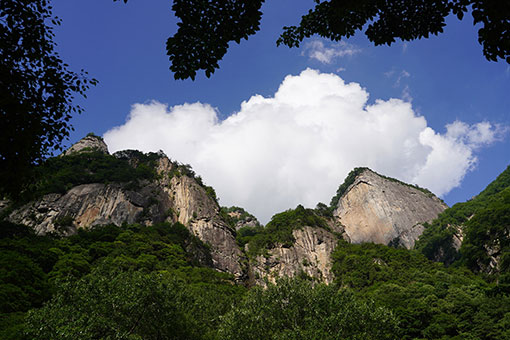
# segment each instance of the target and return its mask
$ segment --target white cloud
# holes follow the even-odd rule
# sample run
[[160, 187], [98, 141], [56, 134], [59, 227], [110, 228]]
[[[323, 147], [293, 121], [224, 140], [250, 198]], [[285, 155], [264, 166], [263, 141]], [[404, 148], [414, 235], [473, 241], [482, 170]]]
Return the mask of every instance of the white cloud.
[[472, 149], [476, 149], [482, 146], [492, 143], [501, 138], [504, 133], [506, 133], [505, 129], [497, 125], [494, 125], [486, 121], [471, 125], [465, 123], [458, 120], [446, 126], [447, 130], [446, 137], [459, 141], [461, 141]]
[[302, 55], [307, 55], [310, 59], [314, 59], [324, 64], [331, 64], [335, 58], [347, 56], [352, 56], [362, 51], [360, 49], [354, 45], [342, 41], [335, 43], [331, 43], [327, 48], [322, 41], [318, 40], [313, 40], [307, 43], [306, 42]]
[[393, 67], [392, 69], [388, 71], [383, 73], [385, 77], [389, 78], [393, 76], [395, 74], [395, 70]]
[[404, 101], [408, 102], [412, 102], [413, 99], [411, 93], [410, 89], [408, 85], [405, 85], [402, 91], [401, 97]]
[[303, 204], [312, 207], [321, 200], [327, 204], [350, 170], [358, 166], [367, 166], [380, 173], [429, 188], [438, 195], [442, 195], [459, 185], [464, 176], [476, 163], [476, 151], [480, 147], [491, 143], [498, 139], [498, 128], [487, 122], [471, 125], [458, 121], [448, 124], [444, 135], [427, 126], [426, 118], [416, 115], [410, 103], [398, 99], [378, 100], [367, 106], [368, 92], [356, 83], [345, 83], [338, 75], [320, 73], [309, 68], [296, 76], [287, 76], [273, 97], [253, 96], [242, 103], [240, 111], [222, 121], [218, 121], [218, 112], [208, 104], [196, 103], [170, 107], [157, 102], [134, 105], [124, 125], [112, 129], [103, 135], [111, 151], [131, 148], [146, 151], [164, 150], [171, 158], [191, 165], [207, 184], [215, 188], [223, 205], [241, 205], [265, 222], [275, 213]]

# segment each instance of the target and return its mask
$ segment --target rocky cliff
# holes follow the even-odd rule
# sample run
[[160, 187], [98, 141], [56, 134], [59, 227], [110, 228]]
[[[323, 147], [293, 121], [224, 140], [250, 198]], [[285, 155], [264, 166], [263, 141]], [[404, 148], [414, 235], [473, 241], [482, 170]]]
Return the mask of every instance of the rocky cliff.
[[259, 255], [252, 261], [251, 272], [250, 274], [254, 283], [265, 286], [266, 282], [275, 283], [278, 278], [285, 277], [294, 277], [300, 275], [305, 275], [317, 279], [322, 282], [329, 283], [333, 281], [333, 276], [331, 272], [331, 254], [337, 245], [339, 239], [334, 234], [326, 230], [309, 226], [293, 231], [293, 236], [295, 240], [294, 244], [290, 247], [280, 244], [273, 248], [269, 249], [265, 254]]
[[97, 151], [108, 155], [108, 148], [106, 144], [102, 138], [91, 133], [74, 144], [68, 149], [61, 154], [63, 155], [70, 155], [78, 153], [83, 152]]
[[436, 218], [447, 206], [439, 199], [427, 190], [403, 183], [397, 180], [380, 175], [366, 168], [357, 168], [351, 172], [333, 200], [330, 208], [320, 203], [315, 210], [305, 209], [315, 222], [315, 227], [302, 222], [308, 218], [302, 217], [290, 221], [294, 241], [290, 243], [283, 238], [278, 242], [272, 242], [266, 249], [251, 260], [252, 280], [257, 283], [274, 282], [278, 277], [304, 275], [326, 282], [332, 281], [331, 266], [331, 255], [340, 238], [352, 243], [377, 243], [410, 249], [424, 230], [423, 224]]
[[340, 238], [355, 243], [371, 242], [411, 248], [423, 229], [423, 223], [435, 219], [447, 206], [428, 191], [377, 174], [366, 168], [355, 169], [341, 186], [330, 207], [320, 203], [316, 209], [306, 209], [301, 206], [276, 215], [266, 227], [262, 227], [254, 216], [239, 207], [220, 208], [213, 189], [205, 185], [189, 166], [173, 162], [161, 152], [145, 154], [134, 150], [125, 150], [109, 155], [107, 146], [100, 137], [89, 135], [78, 142], [60, 156], [47, 172], [49, 178], [34, 187], [39, 194], [29, 201], [10, 209], [8, 220], [33, 227], [40, 234], [53, 232], [65, 235], [73, 234], [80, 228], [88, 228], [96, 225], [134, 223], [149, 225], [162, 222], [181, 222], [192, 233], [209, 245], [214, 268], [234, 274], [240, 281], [250, 277], [252, 283], [275, 282], [278, 277], [304, 275], [326, 282], [332, 282], [331, 255]]
[[380, 175], [368, 169], [361, 169], [339, 198], [333, 214], [345, 229], [345, 233], [351, 243], [359, 243], [370, 242], [388, 245], [403, 246], [409, 249], [413, 247], [416, 239], [420, 236], [424, 229], [423, 224], [436, 218], [447, 206], [438, 198], [425, 190]]
[[[64, 193], [50, 193], [14, 209], [7, 217], [11, 222], [24, 224], [32, 227], [40, 234], [55, 232], [66, 235], [75, 233], [77, 229], [90, 227], [95, 225], [132, 223], [151, 224], [165, 221], [182, 223], [194, 234], [210, 247], [213, 265], [216, 269], [234, 274], [238, 278], [242, 278], [246, 270], [241, 266], [244, 257], [235, 240], [235, 231], [226, 224], [220, 216], [218, 203], [208, 190], [189, 168], [171, 161], [162, 153], [153, 155], [152, 167], [155, 173], [153, 179], [133, 180], [129, 182], [99, 183], [88, 183], [74, 186]], [[99, 151], [109, 157], [106, 145], [100, 138], [87, 136], [64, 153], [62, 157], [72, 157], [78, 153], [83, 157], [87, 157], [86, 153]], [[113, 155], [117, 158], [126, 162], [135, 167], [140, 163], [137, 151], [124, 151]]]

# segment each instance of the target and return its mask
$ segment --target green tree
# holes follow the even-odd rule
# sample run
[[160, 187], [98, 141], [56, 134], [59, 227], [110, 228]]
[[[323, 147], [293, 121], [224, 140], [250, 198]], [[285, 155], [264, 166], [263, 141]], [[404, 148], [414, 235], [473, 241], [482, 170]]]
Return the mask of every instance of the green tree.
[[81, 108], [73, 103], [74, 95], [79, 94], [83, 95], [89, 86], [95, 84], [97, 80], [87, 78], [86, 72], [75, 73], [69, 70], [55, 50], [53, 27], [59, 24], [59, 20], [53, 16], [49, 0], [1, 0], [0, 5], [0, 197], [7, 194], [14, 195], [20, 192], [20, 187], [26, 182], [33, 164], [41, 162], [53, 150], [60, 148], [60, 143], [67, 137], [72, 128], [69, 123], [72, 114], [81, 112]]
[[196, 339], [194, 328], [188, 323], [189, 318], [185, 315], [184, 308], [180, 305], [182, 288], [176, 280], [165, 280], [160, 274], [144, 274], [140, 272], [117, 272], [110, 267], [97, 268], [93, 273], [74, 283], [62, 283], [59, 289], [50, 302], [40, 309], [30, 311], [27, 317], [26, 326], [26, 333], [32, 339], [146, 339]]
[[243, 301], [224, 316], [219, 331], [219, 338], [227, 340], [257, 340], [262, 339], [271, 340], [300, 340], [360, 339], [368, 340], [397, 339], [399, 333], [396, 318], [388, 310], [360, 300], [347, 290], [340, 290], [334, 285], [314, 284], [310, 281], [295, 279], [280, 280], [276, 286], [271, 284], [265, 289], [258, 287], [254, 288], [248, 292]]
[[[446, 17], [451, 14], [456, 15], [462, 21], [466, 12], [471, 11], [474, 25], [481, 24], [478, 34], [478, 39], [483, 49], [483, 53], [488, 60], [497, 61], [500, 57], [510, 63], [510, 3], [506, 1], [484, 0], [408, 0], [404, 1], [372, 0], [314, 0], [316, 6], [302, 17], [299, 26], [285, 27], [277, 43], [293, 47], [297, 46], [306, 38], [316, 35], [336, 41], [347, 38], [364, 29], [368, 39], [376, 45], [391, 44], [397, 39], [407, 41], [436, 35], [443, 32]], [[204, 70], [208, 78], [218, 67], [218, 61], [222, 59], [227, 51], [229, 42], [246, 39], [258, 31], [262, 14], [260, 10], [264, 0], [174, 0], [172, 8], [180, 20], [176, 34], [167, 40], [167, 53], [171, 62], [170, 68], [174, 73], [176, 79], [194, 79], [198, 70]]]

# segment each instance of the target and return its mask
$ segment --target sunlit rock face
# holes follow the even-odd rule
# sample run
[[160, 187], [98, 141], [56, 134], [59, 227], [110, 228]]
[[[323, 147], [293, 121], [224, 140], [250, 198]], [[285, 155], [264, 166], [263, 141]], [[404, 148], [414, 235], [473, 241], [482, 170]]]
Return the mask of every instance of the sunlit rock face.
[[105, 154], [109, 154], [107, 145], [101, 137], [90, 134], [80, 140], [71, 146], [70, 148], [63, 152], [62, 156], [65, 155], [70, 155], [82, 152], [94, 152], [92, 151], [100, 152]]
[[358, 243], [371, 242], [379, 244], [402, 246], [408, 249], [412, 248], [416, 240], [423, 231], [423, 223], [434, 219], [448, 207], [438, 198], [429, 192], [425, 192], [417, 188], [392, 179], [385, 178], [370, 170], [366, 169], [358, 175], [339, 200], [334, 215], [345, 229], [345, 233], [351, 243]]
[[[137, 223], [148, 225], [165, 221], [181, 223], [210, 247], [213, 268], [233, 274], [239, 279], [245, 276], [245, 270], [242, 266], [244, 255], [235, 242], [235, 232], [220, 217], [218, 203], [208, 194], [203, 186], [194, 177], [186, 175], [174, 176], [173, 171], [177, 165], [161, 154], [155, 165], [157, 175], [155, 181], [143, 180], [125, 183], [94, 183], [75, 186], [63, 194], [49, 194], [12, 211], [7, 218], [12, 222], [24, 224], [33, 227], [38, 234], [56, 232], [62, 235], [71, 235], [81, 228], [87, 228], [97, 225], [113, 224], [117, 225]], [[107, 145], [98, 137], [87, 136], [75, 144], [61, 156], [63, 157], [74, 154], [93, 150], [108, 153]], [[132, 165], [136, 164], [136, 159], [130, 158], [131, 152], [125, 151], [114, 155]]]
[[[293, 230], [294, 242], [290, 245], [276, 244], [248, 261], [245, 255], [236, 242], [236, 232], [241, 227], [260, 227], [256, 218], [242, 209], [233, 207], [222, 214], [212, 189], [205, 186], [192, 170], [180, 171], [182, 165], [172, 161], [162, 153], [152, 154], [151, 168], [156, 172], [152, 180], [140, 179], [122, 183], [111, 182], [76, 185], [63, 193], [51, 193], [9, 211], [8, 220], [30, 226], [39, 234], [54, 232], [64, 235], [71, 235], [81, 228], [89, 228], [96, 225], [134, 223], [149, 225], [162, 222], [179, 222], [210, 247], [211, 256], [208, 264], [220, 271], [231, 273], [239, 280], [248, 280], [252, 284], [264, 285], [268, 282], [276, 282], [278, 278], [305, 275], [326, 283], [332, 282], [331, 255], [340, 239], [355, 243], [370, 242], [412, 248], [415, 241], [423, 231], [423, 223], [433, 219], [446, 208], [445, 204], [429, 192], [377, 174], [369, 169], [362, 169], [338, 199], [338, 204], [327, 214], [320, 215], [324, 222], [322, 227], [303, 225]], [[100, 136], [89, 135], [73, 145], [61, 157], [89, 152], [101, 152], [108, 156], [108, 148]], [[113, 156], [130, 166], [138, 169], [141, 153], [134, 150], [117, 151]]]
[[304, 227], [298, 230], [294, 230], [293, 234], [295, 241], [291, 247], [278, 246], [269, 250], [266, 254], [257, 256], [253, 262], [250, 275], [253, 283], [265, 286], [268, 282], [275, 283], [279, 277], [294, 277], [300, 275], [305, 275], [316, 279], [321, 282], [330, 283], [333, 281], [333, 275], [331, 271], [331, 254], [337, 245], [338, 239], [333, 233], [321, 228]]

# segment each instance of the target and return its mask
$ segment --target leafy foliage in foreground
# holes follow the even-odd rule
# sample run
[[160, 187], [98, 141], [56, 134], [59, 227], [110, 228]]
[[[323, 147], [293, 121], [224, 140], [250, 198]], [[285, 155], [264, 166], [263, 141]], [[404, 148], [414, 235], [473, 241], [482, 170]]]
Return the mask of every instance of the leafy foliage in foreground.
[[363, 301], [348, 291], [332, 286], [321, 284], [314, 285], [311, 281], [283, 279], [275, 285], [270, 284], [267, 289], [258, 287], [251, 289], [241, 303], [225, 315], [219, 331], [219, 338], [227, 340], [257, 340], [261, 339], [276, 340], [307, 340], [311, 339], [332, 340], [348, 339], [357, 340], [381, 340], [398, 338], [399, 329], [397, 320], [389, 310]]
[[[366, 37], [376, 45], [390, 45], [398, 39], [406, 41], [424, 38], [442, 33], [446, 24], [446, 17], [452, 15], [462, 20], [466, 12], [470, 11], [475, 25], [483, 25], [478, 31], [478, 41], [482, 45], [484, 57], [491, 61], [502, 59], [510, 63], [510, 29], [510, 7], [506, 1], [482, 0], [452, 0], [430, 1], [417, 0], [395, 1], [364, 0], [359, 1], [315, 0], [315, 7], [303, 15], [298, 26], [285, 26], [281, 35], [277, 41], [277, 46], [282, 44], [292, 47], [298, 47], [302, 41], [315, 35], [335, 41], [351, 37], [358, 31], [365, 30]], [[260, 10], [264, 0], [227, 0], [217, 1], [173, 0], [172, 9], [180, 20], [176, 34], [167, 40], [167, 53], [171, 62], [170, 68], [174, 73], [176, 79], [195, 78], [197, 71], [204, 70], [207, 78], [219, 67], [218, 63], [226, 53], [230, 42], [240, 43], [241, 39], [247, 39], [258, 31], [262, 15]]]
[[70, 123], [71, 115], [82, 111], [81, 107], [73, 103], [75, 94], [85, 96], [86, 89], [98, 82], [94, 79], [89, 79], [86, 72], [75, 73], [69, 70], [68, 65], [63, 62], [56, 51], [53, 28], [60, 24], [60, 20], [52, 14], [51, 0], [1, 0], [0, 5], [0, 185], [0, 196], [9, 195], [14, 198], [20, 193], [20, 188], [29, 183], [32, 176], [31, 172], [34, 164], [39, 164], [53, 151], [59, 149], [63, 140], [67, 138], [72, 130]]
[[510, 287], [501, 282], [488, 282], [464, 267], [446, 268], [440, 263], [431, 262], [418, 252], [371, 244], [356, 245], [340, 242], [333, 255], [333, 270], [337, 281], [329, 287], [304, 280], [284, 280], [267, 289], [253, 288], [249, 290], [233, 282], [232, 277], [203, 266], [211, 261], [206, 247], [180, 224], [110, 226], [96, 227], [62, 239], [34, 235], [28, 228], [3, 222], [0, 229], [0, 257], [2, 261], [0, 280], [1, 311], [0, 316], [0, 339], [89, 339], [93, 338], [132, 339], [404, 339], [508, 339], [510, 326]]
[[[1, 222], [2, 237], [0, 241], [0, 258], [3, 262], [0, 274], [0, 294], [2, 302], [0, 306], [0, 339], [22, 339], [23, 316], [29, 309], [38, 308], [53, 295], [56, 300], [50, 303], [55, 309], [52, 314], [59, 315], [59, 304], [63, 301], [73, 301], [78, 303], [77, 296], [70, 300], [64, 297], [90, 287], [90, 282], [103, 282], [102, 280], [114, 280], [114, 275], [137, 275], [141, 277], [152, 273], [164, 275], [180, 282], [198, 294], [197, 299], [219, 296], [220, 300], [203, 307], [204, 311], [199, 307], [201, 303], [196, 303], [194, 313], [206, 317], [203, 313], [219, 314], [230, 305], [232, 297], [245, 291], [242, 286], [233, 285], [230, 276], [202, 266], [211, 262], [208, 247], [190, 233], [185, 227], [178, 223], [171, 225], [166, 223], [153, 226], [132, 225], [121, 227], [111, 225], [79, 231], [77, 235], [61, 239], [34, 235], [29, 228]], [[146, 298], [143, 292], [127, 291], [125, 297], [131, 296], [142, 300]], [[54, 324], [52, 329], [44, 332], [68, 332], [63, 324]], [[207, 320], [200, 322], [207, 328], [219, 320]], [[47, 333], [41, 333], [41, 338], [62, 338], [56, 335], [47, 337]], [[110, 297], [105, 295], [109, 288], [105, 287], [101, 296], [106, 300]], [[68, 308], [76, 308], [81, 311], [82, 302]], [[136, 286], [138, 281], [134, 279], [133, 285], [144, 291], [143, 286]], [[37, 320], [36, 316], [38, 312], [34, 312], [32, 320]], [[207, 329], [201, 329], [206, 334]]]
[[139, 271], [116, 273], [114, 269], [106, 267], [97, 269], [76, 283], [65, 282], [61, 284], [57, 293], [51, 301], [42, 308], [30, 312], [27, 319], [27, 335], [33, 339], [97, 339], [101, 338], [116, 339], [161, 339], [164, 334], [167, 339], [194, 339], [193, 333], [196, 329], [182, 313], [182, 307], [178, 306], [183, 292], [177, 281], [169, 280], [162, 281], [156, 274], [148, 275]]

